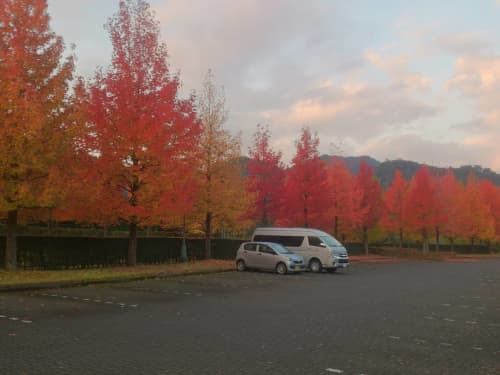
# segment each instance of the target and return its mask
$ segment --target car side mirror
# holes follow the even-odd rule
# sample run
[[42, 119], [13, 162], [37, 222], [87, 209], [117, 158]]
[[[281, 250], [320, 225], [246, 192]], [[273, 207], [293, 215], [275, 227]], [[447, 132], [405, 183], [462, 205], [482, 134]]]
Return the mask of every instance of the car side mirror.
[[320, 247], [322, 247], [326, 248], [327, 246], [325, 243], [321, 242], [320, 245]]

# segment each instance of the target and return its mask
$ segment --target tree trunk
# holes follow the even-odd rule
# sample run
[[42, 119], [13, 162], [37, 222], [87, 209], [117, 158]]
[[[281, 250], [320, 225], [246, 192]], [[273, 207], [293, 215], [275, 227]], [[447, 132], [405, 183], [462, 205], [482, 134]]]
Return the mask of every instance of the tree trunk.
[[474, 246], [474, 237], [472, 237], [470, 238], [471, 244], [471, 252], [473, 253], [475, 251]]
[[212, 215], [211, 211], [206, 213], [205, 226], [205, 257], [206, 259], [210, 259], [212, 255], [211, 252], [211, 235]]
[[363, 227], [362, 232], [362, 236], [363, 244], [365, 252], [365, 254], [367, 254], [369, 253], [368, 242], [368, 231], [367, 227]]
[[422, 231], [423, 249], [423, 253], [426, 254], [429, 252], [429, 237], [427, 228], [424, 228]]
[[339, 220], [338, 216], [335, 216], [334, 219], [334, 235], [337, 240], [339, 237], [338, 228], [339, 230]]
[[439, 227], [436, 226], [435, 229], [435, 236], [436, 240], [435, 251], [438, 252], [440, 251], [440, 234]]
[[128, 246], [127, 263], [128, 266], [134, 266], [136, 265], [137, 255], [137, 224], [134, 220], [130, 223], [129, 232], [129, 242]]
[[304, 215], [304, 227], [307, 228], [308, 228], [308, 211], [307, 207], [304, 207], [303, 213]]
[[451, 244], [450, 248], [451, 252], [454, 252], [454, 237], [450, 237], [450, 246]]
[[8, 211], [6, 238], [5, 261], [5, 268], [8, 270], [13, 270], [17, 269], [17, 219], [18, 213], [17, 209]]
[[403, 229], [401, 228], [399, 228], [399, 249], [401, 250], [403, 247]]

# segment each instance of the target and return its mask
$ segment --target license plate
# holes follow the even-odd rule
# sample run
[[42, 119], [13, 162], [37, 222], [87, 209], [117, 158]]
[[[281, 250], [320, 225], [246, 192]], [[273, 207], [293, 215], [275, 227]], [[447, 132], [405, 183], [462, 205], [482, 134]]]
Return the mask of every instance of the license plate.
[[297, 266], [295, 266], [295, 271], [300, 271], [301, 270], [300, 266], [295, 265]]

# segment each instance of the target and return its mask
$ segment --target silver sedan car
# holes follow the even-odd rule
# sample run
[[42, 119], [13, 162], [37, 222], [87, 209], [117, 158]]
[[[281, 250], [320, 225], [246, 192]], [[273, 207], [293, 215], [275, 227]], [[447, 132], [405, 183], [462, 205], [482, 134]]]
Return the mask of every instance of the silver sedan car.
[[302, 256], [296, 254], [291, 252], [286, 248], [280, 244], [268, 242], [246, 242], [241, 244], [241, 245], [237, 252], [236, 261], [236, 267], [238, 271], [245, 271], [247, 268], [276, 271], [278, 274], [282, 274], [298, 272], [303, 272], [305, 268]]

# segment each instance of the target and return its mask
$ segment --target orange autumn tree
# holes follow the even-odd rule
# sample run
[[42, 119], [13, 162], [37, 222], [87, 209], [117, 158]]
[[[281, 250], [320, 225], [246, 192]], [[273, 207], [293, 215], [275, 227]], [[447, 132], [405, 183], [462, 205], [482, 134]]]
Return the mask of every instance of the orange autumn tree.
[[460, 226], [463, 216], [469, 214], [465, 211], [464, 202], [464, 187], [457, 179], [450, 168], [438, 181], [437, 197], [440, 203], [442, 219], [441, 220], [440, 232], [449, 239], [451, 247], [451, 251], [454, 251], [454, 243], [456, 238], [462, 235], [461, 227]]
[[382, 216], [380, 222], [382, 228], [389, 232], [394, 232], [398, 233], [399, 241], [399, 249], [403, 247], [404, 234], [407, 223], [407, 214], [405, 210], [405, 202], [409, 184], [407, 180], [403, 176], [402, 172], [398, 169], [397, 169], [391, 185], [384, 194], [384, 207]]
[[198, 171], [198, 179], [199, 189], [196, 204], [196, 211], [194, 220], [199, 223], [205, 236], [205, 257], [208, 259], [212, 257], [212, 251], [211, 239], [215, 228], [222, 232], [228, 229], [239, 230], [238, 224], [245, 225], [242, 219], [249, 203], [249, 197], [241, 194], [245, 191], [245, 183], [242, 175], [240, 161], [241, 152], [239, 138], [232, 135], [224, 126], [228, 114], [225, 105], [225, 97], [223, 87], [219, 88], [215, 85], [213, 73], [209, 70], [204, 80], [201, 90], [197, 95], [196, 112], [202, 127], [202, 133], [198, 145], [200, 152], [200, 161]]
[[281, 160], [282, 154], [272, 150], [269, 143], [270, 139], [270, 133], [268, 128], [264, 128], [258, 125], [256, 133], [254, 135], [254, 142], [252, 146], [249, 150], [250, 159], [247, 164], [248, 176], [248, 190], [255, 198], [249, 216], [260, 224], [265, 226], [273, 224], [276, 219], [279, 210], [285, 176], [283, 164]]
[[309, 128], [303, 127], [300, 137], [296, 144], [296, 153], [292, 161], [291, 167], [287, 170], [283, 196], [283, 204], [281, 208], [278, 224], [283, 225], [309, 227], [327, 229], [329, 225], [328, 214], [328, 200], [329, 196], [327, 176], [325, 164], [319, 157], [318, 149], [319, 139], [316, 134], [312, 134]]
[[383, 207], [382, 190], [379, 181], [375, 176], [372, 168], [362, 159], [356, 179], [356, 183], [358, 187], [362, 192], [362, 197], [360, 207], [364, 212], [361, 217], [360, 228], [362, 232], [362, 240], [365, 253], [368, 254], [368, 230], [376, 226], [381, 216]]
[[178, 97], [179, 77], [171, 74], [168, 66], [166, 45], [159, 40], [159, 26], [145, 0], [122, 0], [119, 4], [119, 11], [108, 21], [107, 28], [110, 33], [113, 49], [111, 66], [104, 72], [98, 72], [90, 85], [87, 109], [88, 133], [88, 151], [92, 157], [83, 174], [97, 185], [96, 196], [89, 197], [89, 205], [98, 206], [96, 212], [103, 211], [113, 214], [115, 222], [129, 223], [129, 242], [127, 260], [127, 265], [135, 265], [137, 255], [137, 228], [146, 222], [159, 211], [164, 212], [166, 207], [158, 206], [161, 202], [170, 207], [177, 201], [164, 198], [181, 193], [182, 184], [176, 183], [190, 175], [193, 169], [191, 156], [193, 145], [198, 143], [200, 127], [193, 110], [193, 99], [183, 100]]
[[[493, 182], [489, 180], [480, 180], [479, 183], [479, 187], [482, 195], [490, 207], [490, 211], [494, 222], [493, 227], [494, 227], [493, 234], [491, 241], [500, 242], [500, 187], [493, 184]], [[489, 237], [486, 241], [490, 242]]]
[[64, 42], [50, 28], [47, 0], [2, 0], [0, 8], [0, 211], [7, 212], [7, 224], [5, 268], [15, 270], [17, 261], [17, 248], [16, 231], [19, 209], [52, 206], [57, 193], [51, 186], [51, 179], [61, 156], [66, 152], [69, 144], [65, 112], [68, 96], [68, 83], [72, 79], [73, 67], [73, 56], [63, 58]]
[[361, 220], [366, 210], [361, 208], [363, 193], [356, 183], [355, 178], [347, 167], [344, 161], [340, 158], [334, 158], [327, 168], [329, 197], [329, 203], [328, 205], [330, 221], [333, 217], [333, 222], [330, 226], [330, 229], [333, 223], [333, 233], [336, 238], [346, 241], [348, 235], [352, 234], [355, 228], [359, 227]]
[[475, 175], [470, 174], [467, 179], [464, 195], [464, 211], [466, 214], [462, 216], [462, 222], [461, 227], [462, 235], [470, 240], [471, 247], [473, 250], [476, 240], [490, 241], [494, 236], [495, 232], [495, 222], [491, 206], [481, 186]]
[[437, 221], [435, 210], [437, 203], [436, 189], [434, 184], [434, 180], [429, 169], [426, 165], [422, 165], [417, 171], [412, 180], [409, 188], [405, 208], [408, 213], [408, 218], [409, 228], [415, 233], [421, 234], [422, 238], [423, 252], [426, 253], [429, 251], [429, 234], [435, 228]]

